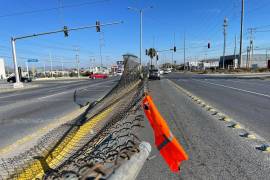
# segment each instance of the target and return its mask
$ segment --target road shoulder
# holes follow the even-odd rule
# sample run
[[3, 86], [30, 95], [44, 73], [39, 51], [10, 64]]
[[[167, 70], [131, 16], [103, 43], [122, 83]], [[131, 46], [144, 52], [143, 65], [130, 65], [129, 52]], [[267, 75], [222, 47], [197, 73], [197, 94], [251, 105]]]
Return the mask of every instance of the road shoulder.
[[174, 87], [171, 86], [167, 79], [159, 81], [154, 81], [150, 82], [150, 92], [155, 102], [161, 113], [167, 120], [172, 132], [184, 147], [189, 155], [190, 160], [182, 164], [180, 174], [172, 174], [155, 148], [152, 131], [149, 126], [148, 122], [144, 122], [146, 127], [141, 132], [141, 138], [146, 141], [150, 142], [153, 148], [150, 158], [145, 164], [142, 171], [139, 175], [138, 179], [267, 179], [267, 176], [270, 172], [269, 163], [270, 159], [269, 154], [256, 151], [255, 147], [256, 143], [253, 143], [248, 140], [239, 138], [239, 132], [225, 126], [223, 122], [217, 120], [199, 106], [193, 103], [187, 96], [180, 92]]

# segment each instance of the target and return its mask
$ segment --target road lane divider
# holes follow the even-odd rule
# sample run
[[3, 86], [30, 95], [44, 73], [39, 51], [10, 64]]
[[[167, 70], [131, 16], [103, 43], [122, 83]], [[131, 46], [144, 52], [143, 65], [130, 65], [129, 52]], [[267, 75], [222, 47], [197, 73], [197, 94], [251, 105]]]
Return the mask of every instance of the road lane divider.
[[238, 136], [251, 139], [256, 139], [256, 136], [253, 134], [251, 134], [247, 132], [241, 134]]
[[267, 144], [263, 144], [263, 145], [256, 147], [256, 149], [261, 151], [264, 152], [270, 152], [270, 146]]
[[183, 88], [178, 84], [170, 80], [168, 80], [170, 84], [180, 91], [187, 95], [193, 102], [197, 104], [208, 112], [214, 117], [218, 120], [223, 121], [226, 123], [228, 128], [231, 128], [240, 131], [245, 131], [245, 133], [240, 133], [239, 136], [258, 143], [259, 143], [263, 144], [254, 148], [257, 150], [259, 150], [263, 152], [270, 152], [270, 146], [267, 144], [270, 144], [266, 140], [255, 133], [251, 131], [247, 128], [241, 124], [237, 122], [219, 110], [213, 107], [207, 103], [202, 100], [198, 97], [194, 95], [190, 92]]
[[236, 123], [232, 123], [234, 124], [228, 125], [229, 128], [242, 129], [242, 126]]

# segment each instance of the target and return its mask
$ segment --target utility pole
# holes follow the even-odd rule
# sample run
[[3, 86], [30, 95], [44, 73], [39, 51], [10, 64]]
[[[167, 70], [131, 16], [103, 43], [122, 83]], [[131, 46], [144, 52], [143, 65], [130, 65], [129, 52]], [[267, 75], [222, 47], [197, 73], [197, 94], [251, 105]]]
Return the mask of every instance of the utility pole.
[[80, 66], [79, 53], [78, 54], [79, 50], [77, 46], [75, 49], [76, 53], [75, 57], [76, 56], [77, 71], [77, 75], [79, 75], [76, 77], [80, 78]]
[[46, 77], [46, 65], [44, 61], [44, 77]]
[[64, 70], [63, 63], [63, 59], [61, 57], [61, 65], [62, 77], [64, 76]]
[[28, 60], [24, 63], [26, 63], [27, 75], [28, 79], [29, 77], [29, 69]]
[[144, 10], [140, 9], [140, 66], [142, 62], [142, 41], [143, 31], [142, 30], [143, 26], [142, 22], [143, 24], [143, 11]]
[[241, 13], [241, 18], [240, 33], [240, 45], [239, 60], [238, 65], [240, 69], [242, 62], [242, 56], [243, 40], [243, 36], [244, 20], [244, 9], [245, 11], [244, 4], [244, 0], [242, 0]]
[[50, 51], [49, 55], [50, 59], [50, 76], [52, 77], [53, 76], [53, 72], [51, 71], [53, 71], [52, 62], [52, 56]]
[[268, 67], [268, 49], [266, 49], [266, 67]]
[[102, 52], [102, 48], [104, 45], [104, 37], [102, 33], [103, 32], [100, 32], [99, 41], [99, 46], [100, 60], [100, 66], [103, 67], [103, 61]]
[[223, 27], [224, 27], [224, 33], [223, 31], [224, 35], [224, 40], [223, 55], [223, 69], [225, 69], [225, 61], [226, 47], [226, 42], [227, 30], [228, 24], [228, 20], [225, 16]]
[[134, 11], [139, 12], [140, 16], [140, 64], [142, 64], [142, 54], [143, 42], [142, 37], [143, 39], [143, 13], [145, 10], [153, 8], [153, 6], [149, 6], [151, 7], [140, 9], [135, 8], [131, 7], [128, 7], [129, 10], [133, 10]]
[[186, 68], [186, 33], [184, 33], [184, 72]]
[[247, 53], [246, 64], [246, 68], [249, 68], [249, 64], [250, 52], [250, 47], [248, 45], [247, 49]]
[[234, 59], [236, 59], [236, 55], [237, 45], [237, 36], [235, 34], [235, 39], [234, 52]]
[[103, 62], [102, 57], [102, 50], [101, 41], [99, 44], [99, 48], [100, 52], [99, 50], [100, 56], [100, 65], [102, 68], [103, 64], [102, 60]]
[[[234, 54], [234, 64], [233, 65], [235, 70], [236, 66], [236, 62], [235, 64], [236, 59], [236, 55], [237, 45], [237, 37], [235, 34], [235, 41]], [[237, 66], [238, 66], [238, 65], [237, 64]]]

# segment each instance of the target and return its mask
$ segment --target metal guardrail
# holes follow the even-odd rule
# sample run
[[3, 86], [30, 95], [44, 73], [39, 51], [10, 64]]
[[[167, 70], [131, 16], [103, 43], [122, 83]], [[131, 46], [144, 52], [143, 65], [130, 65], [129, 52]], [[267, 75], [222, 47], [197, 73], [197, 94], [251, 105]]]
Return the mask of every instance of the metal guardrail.
[[150, 154], [151, 150], [151, 146], [150, 144], [146, 142], [143, 142], [138, 146], [139, 152], [135, 154], [131, 157], [129, 161], [127, 161], [122, 165], [118, 168], [118, 170], [108, 179], [111, 180], [120, 180], [118, 179], [125, 180], [135, 180], [137, 176], [142, 168], [145, 162]]
[[[125, 63], [125, 70], [118, 84], [101, 100], [93, 106], [89, 106], [85, 112], [79, 117], [68, 123], [66, 123], [57, 128], [52, 130], [40, 140], [38, 144], [27, 151], [19, 155], [12, 158], [4, 159], [0, 159], [0, 179], [27, 179], [42, 178], [49, 179], [53, 177], [64, 177], [69, 171], [81, 176], [83, 174], [80, 170], [84, 167], [94, 167], [99, 164], [103, 164], [105, 168], [113, 158], [118, 161], [120, 157], [124, 157], [124, 154], [135, 153], [139, 142], [133, 129], [140, 126], [139, 122], [142, 120], [142, 116], [135, 116], [130, 120], [132, 114], [137, 112], [143, 91], [143, 83], [140, 78], [139, 63], [127, 60]], [[109, 151], [105, 155], [103, 152], [104, 148]], [[89, 168], [93, 170], [86, 169], [95, 173], [94, 168]], [[114, 169], [113, 166], [108, 169]]]

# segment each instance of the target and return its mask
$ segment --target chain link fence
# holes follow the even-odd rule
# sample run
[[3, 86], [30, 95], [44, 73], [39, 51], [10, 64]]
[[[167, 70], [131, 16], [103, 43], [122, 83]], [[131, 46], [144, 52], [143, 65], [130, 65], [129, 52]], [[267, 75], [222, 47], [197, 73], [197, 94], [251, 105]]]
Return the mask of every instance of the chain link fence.
[[145, 118], [140, 110], [140, 101], [143, 95], [144, 85], [142, 78], [140, 66], [134, 59], [127, 58], [124, 62], [125, 64], [125, 69], [121, 78], [116, 86], [104, 97], [100, 101], [89, 104], [85, 112], [77, 118], [54, 129], [40, 139], [37, 145], [22, 153], [14, 157], [0, 160], [0, 179], [63, 179], [108, 178], [121, 163], [128, 159], [135, 153], [139, 151], [138, 146], [140, 142], [136, 134], [136, 128], [142, 127], [140, 122]]

